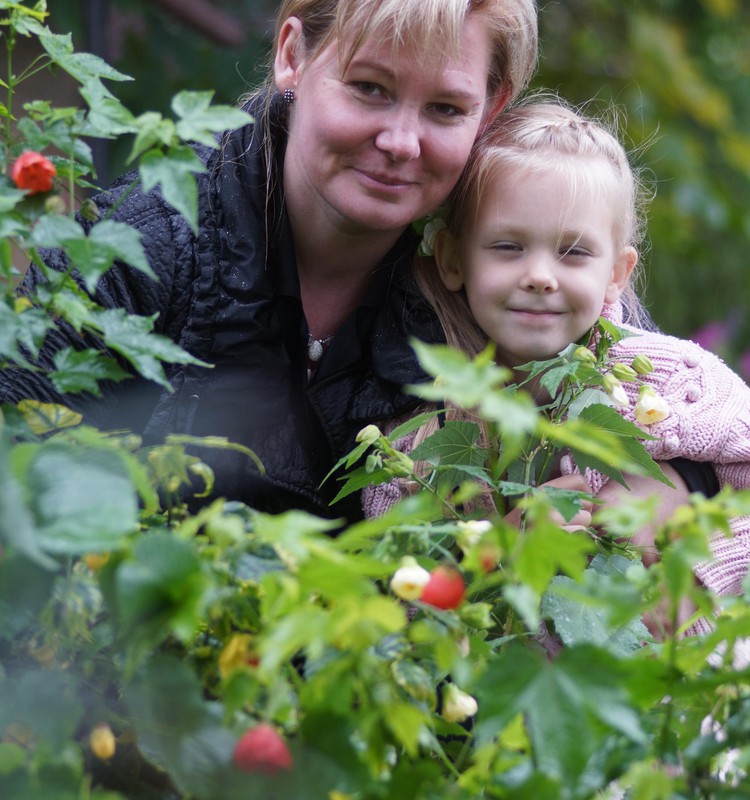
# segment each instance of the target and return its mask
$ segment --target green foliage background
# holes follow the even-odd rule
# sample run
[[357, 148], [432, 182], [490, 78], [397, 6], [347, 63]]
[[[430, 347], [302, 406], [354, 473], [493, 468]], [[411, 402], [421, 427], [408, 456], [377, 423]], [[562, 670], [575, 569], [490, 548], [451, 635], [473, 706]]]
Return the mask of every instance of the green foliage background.
[[[685, 337], [712, 321], [728, 322], [732, 333], [721, 354], [739, 368], [739, 356], [750, 348], [748, 249], [750, 245], [750, 6], [746, 0], [630, 0], [626, 4], [600, 0], [554, 0], [540, 3], [541, 55], [534, 88], [550, 88], [577, 104], [590, 102], [591, 112], [603, 112], [613, 103], [622, 113], [626, 143], [635, 153], [656, 193], [650, 212], [649, 241], [642, 260], [646, 268], [645, 300], [654, 319], [664, 330]], [[246, 42], [240, 48], [221, 47], [179, 22], [150, 0], [107, 0], [113, 9], [139, 16], [143, 25], [121, 36], [121, 57], [102, 56], [136, 80], [119, 88], [118, 95], [132, 110], [164, 109], [172, 95], [183, 88], [216, 90], [216, 102], [232, 102], [253, 84], [264, 61], [276, 3], [272, 0], [214, 0], [214, 6], [234, 16], [247, 29]], [[84, 8], [76, 3], [56, 8], [57, 24], [75, 32], [80, 50], [85, 32]]]

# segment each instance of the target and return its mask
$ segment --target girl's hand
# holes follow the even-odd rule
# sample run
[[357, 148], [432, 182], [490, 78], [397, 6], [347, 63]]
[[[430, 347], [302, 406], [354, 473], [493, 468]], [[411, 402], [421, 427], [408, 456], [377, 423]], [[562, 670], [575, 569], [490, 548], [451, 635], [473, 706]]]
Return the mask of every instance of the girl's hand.
[[[556, 510], [551, 512], [550, 519], [563, 529], [569, 532], [583, 531], [591, 526], [593, 505], [592, 501], [584, 500], [581, 508], [570, 521], [566, 521]], [[558, 477], [541, 484], [540, 488], [545, 487], [551, 487], [573, 491], [590, 492], [590, 488], [582, 474], [570, 474]], [[519, 528], [522, 527], [523, 509], [517, 506], [505, 516], [505, 521]]]

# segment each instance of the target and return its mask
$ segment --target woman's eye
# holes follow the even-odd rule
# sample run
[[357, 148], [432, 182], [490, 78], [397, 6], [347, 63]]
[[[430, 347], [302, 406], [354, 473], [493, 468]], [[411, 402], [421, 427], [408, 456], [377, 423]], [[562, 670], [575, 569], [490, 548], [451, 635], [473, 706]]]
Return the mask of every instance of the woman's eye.
[[447, 103], [432, 103], [430, 109], [440, 116], [449, 117], [456, 117], [464, 115], [464, 111], [457, 106]]
[[384, 92], [383, 87], [373, 82], [363, 81], [354, 81], [352, 84], [359, 93], [368, 97], [380, 97]]

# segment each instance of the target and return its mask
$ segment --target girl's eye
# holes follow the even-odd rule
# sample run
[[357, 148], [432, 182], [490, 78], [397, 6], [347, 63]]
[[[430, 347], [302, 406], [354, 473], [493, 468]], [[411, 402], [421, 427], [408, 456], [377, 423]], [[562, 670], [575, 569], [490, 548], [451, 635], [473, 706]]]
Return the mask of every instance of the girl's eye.
[[491, 248], [496, 251], [509, 252], [520, 252], [522, 248], [519, 244], [509, 241], [499, 241], [492, 244]]
[[560, 252], [560, 257], [566, 257], [581, 258], [586, 257], [591, 255], [590, 251], [583, 247], [579, 246], [573, 246], [566, 248], [562, 248]]

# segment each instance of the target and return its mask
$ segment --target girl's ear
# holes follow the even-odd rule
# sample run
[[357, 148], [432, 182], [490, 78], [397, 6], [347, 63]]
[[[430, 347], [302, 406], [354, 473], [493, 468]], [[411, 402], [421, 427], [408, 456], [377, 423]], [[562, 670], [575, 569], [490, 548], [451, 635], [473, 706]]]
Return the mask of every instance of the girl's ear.
[[610, 304], [616, 302], [620, 297], [627, 285], [631, 275], [638, 261], [638, 255], [635, 248], [628, 246], [621, 250], [614, 263], [611, 281], [607, 288], [605, 295], [605, 303]]
[[301, 19], [293, 16], [286, 19], [281, 28], [278, 39], [278, 45], [274, 61], [274, 77], [277, 90], [282, 94], [287, 89], [296, 89], [300, 70], [304, 61], [301, 55], [304, 51], [304, 38]]
[[463, 286], [463, 277], [460, 263], [458, 242], [454, 235], [447, 229], [443, 229], [438, 232], [434, 245], [434, 257], [441, 280], [447, 289], [452, 292], [458, 292]]

